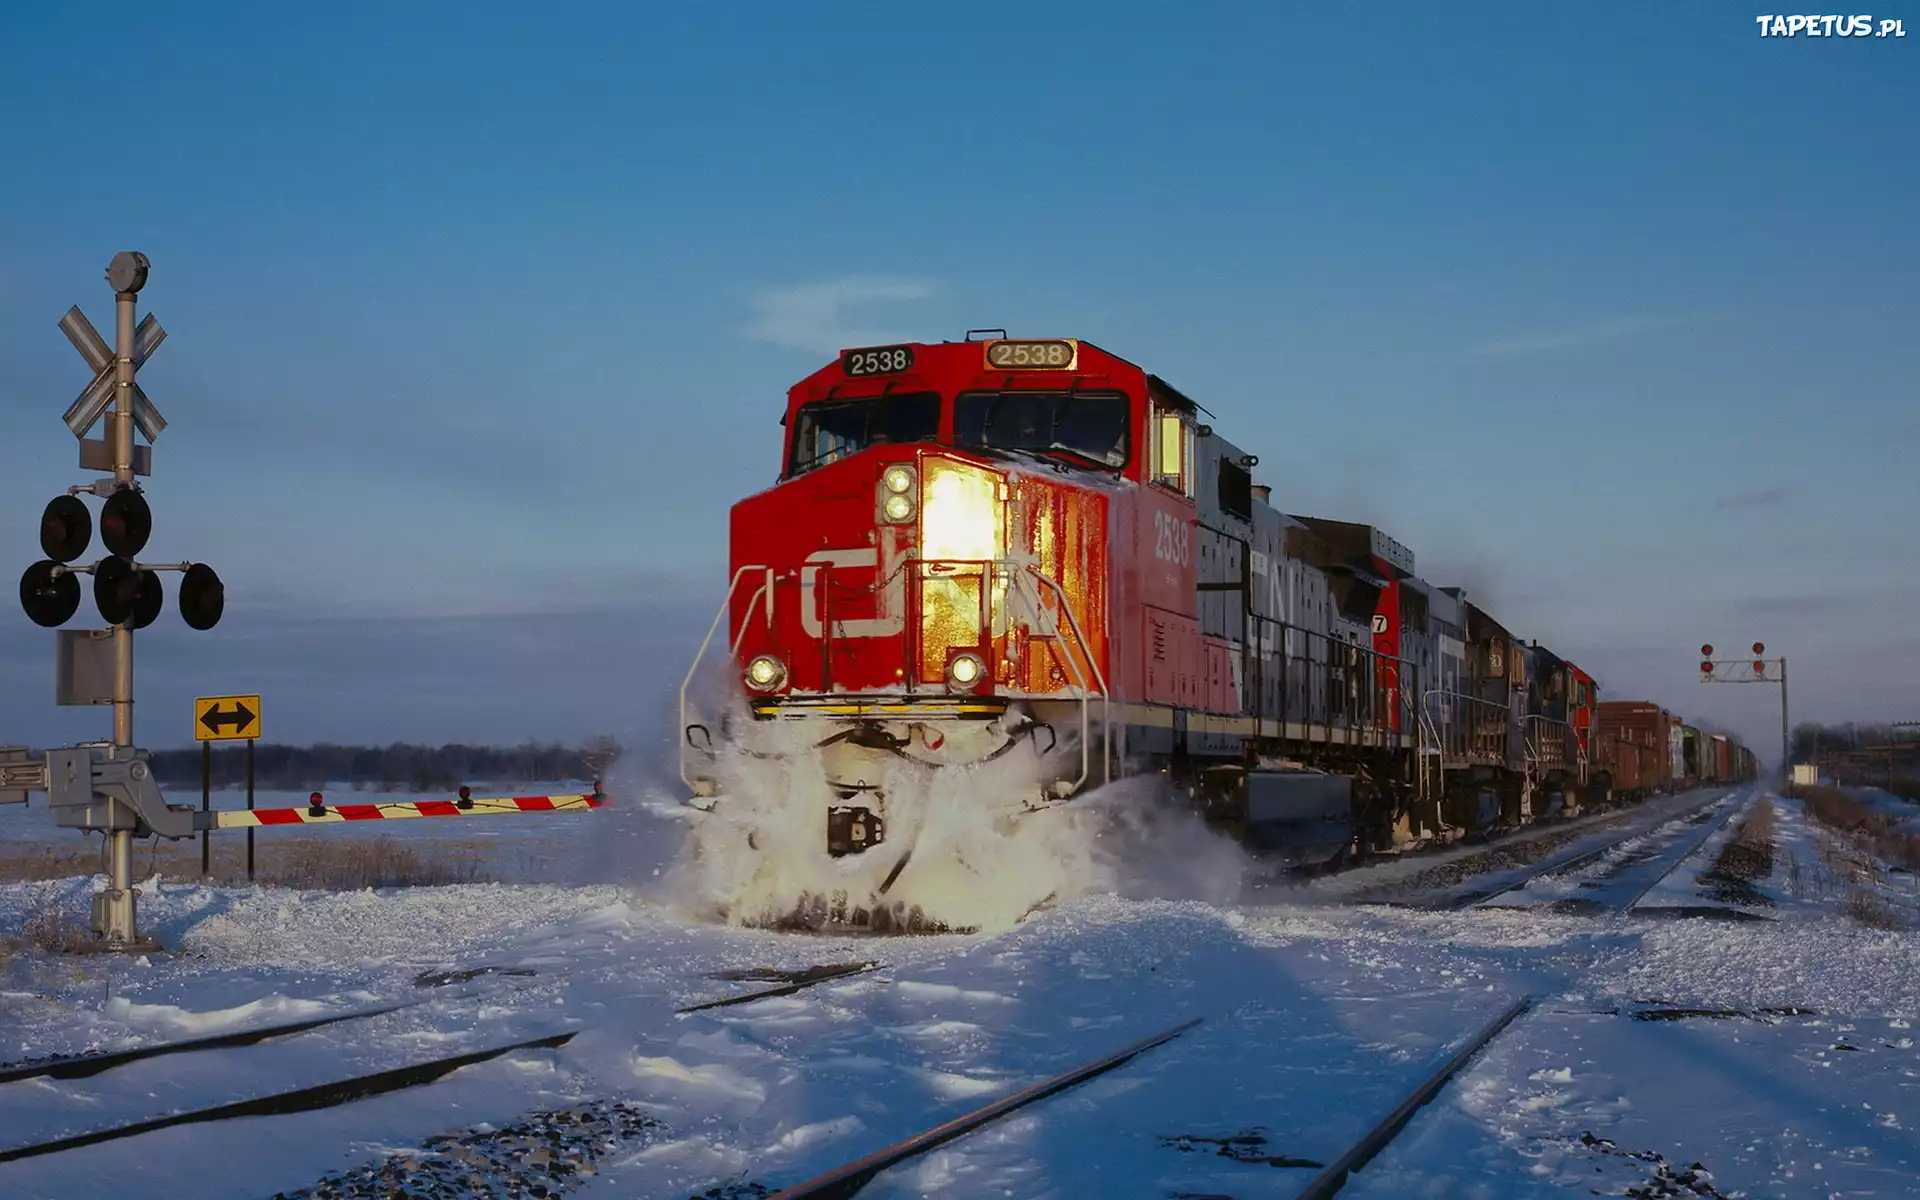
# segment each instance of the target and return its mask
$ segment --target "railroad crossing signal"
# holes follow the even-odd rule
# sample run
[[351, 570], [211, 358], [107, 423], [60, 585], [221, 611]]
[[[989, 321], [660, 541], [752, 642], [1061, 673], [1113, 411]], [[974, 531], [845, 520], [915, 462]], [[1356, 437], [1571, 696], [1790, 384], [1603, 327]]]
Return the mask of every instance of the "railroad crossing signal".
[[[129, 251], [115, 255], [105, 274], [115, 293], [115, 337], [111, 345], [75, 306], [58, 323], [94, 375], [63, 419], [80, 444], [79, 466], [107, 476], [70, 487], [46, 506], [41, 521], [42, 560], [29, 567], [20, 580], [20, 600], [29, 618], [41, 627], [56, 628], [74, 617], [81, 601], [79, 575], [91, 575], [94, 600], [108, 631], [61, 631], [56, 638], [56, 704], [112, 704], [113, 738], [48, 752], [44, 766], [30, 773], [0, 768], [0, 781], [45, 789], [60, 825], [105, 832], [109, 843], [108, 888], [94, 897], [94, 928], [113, 947], [139, 946], [131, 846], [136, 835], [185, 836], [197, 826], [189, 810], [168, 806], [133, 735], [133, 632], [155, 621], [165, 603], [158, 571], [183, 572], [179, 600], [182, 617], [192, 629], [212, 629], [224, 611], [224, 589], [216, 573], [203, 564], [138, 562], [152, 534], [152, 515], [137, 478], [152, 474], [151, 444], [166, 427], [165, 419], [133, 377], [167, 336], [151, 313], [135, 325], [137, 297], [147, 281], [151, 263], [141, 253]], [[259, 697], [246, 697], [253, 705], [208, 712], [207, 740], [251, 738], [259, 733]], [[107, 556], [90, 566], [74, 565], [93, 540], [95, 522], [80, 497], [89, 493], [103, 501], [97, 527]], [[105, 415], [109, 422], [101, 440], [86, 437]], [[12, 802], [20, 786], [0, 787], [0, 802]], [[143, 434], [150, 446], [137, 445], [135, 433]]]
[[257, 694], [232, 696], [199, 697], [194, 702], [194, 737], [200, 741], [233, 740], [255, 740], [261, 736], [261, 697]]
[[[56, 628], [76, 616], [81, 598], [78, 574], [91, 574], [95, 604], [105, 624], [139, 630], [154, 622], [164, 606], [164, 590], [155, 571], [176, 570], [184, 573], [178, 598], [183, 619], [195, 630], [212, 629], [224, 611], [224, 588], [215, 571], [203, 564], [148, 564], [135, 561], [152, 536], [152, 512], [134, 476], [151, 474], [151, 448], [133, 444], [128, 432], [130, 464], [117, 461], [113, 431], [97, 442], [86, 437], [112, 404], [120, 385], [121, 360], [76, 305], [58, 324], [95, 375], [65, 415], [64, 421], [81, 443], [80, 467], [115, 473], [113, 477], [73, 487], [47, 504], [41, 520], [41, 547], [46, 558], [28, 568], [20, 583], [21, 605], [30, 619], [42, 627]], [[139, 252], [122, 252], [110, 265], [106, 277], [127, 304], [145, 283], [151, 263]], [[151, 444], [167, 423], [149, 397], [129, 377], [127, 388], [133, 423]], [[128, 376], [145, 363], [167, 335], [150, 312], [134, 331], [127, 355]], [[91, 544], [95, 524], [80, 496], [89, 493], [105, 499], [97, 526], [108, 556], [92, 566], [70, 566]]]

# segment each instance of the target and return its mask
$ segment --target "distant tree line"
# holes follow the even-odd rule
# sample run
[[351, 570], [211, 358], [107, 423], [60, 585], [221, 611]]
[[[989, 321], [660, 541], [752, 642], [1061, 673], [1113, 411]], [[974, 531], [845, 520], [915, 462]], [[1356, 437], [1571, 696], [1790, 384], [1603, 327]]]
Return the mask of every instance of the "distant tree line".
[[[601, 779], [623, 749], [614, 738], [602, 735], [578, 746], [530, 741], [511, 748], [454, 744], [435, 746], [399, 743], [379, 747], [347, 746], [324, 743], [307, 746], [255, 743], [255, 785], [258, 790], [305, 791], [345, 782], [359, 789], [453, 792], [463, 784], [504, 784]], [[159, 782], [174, 788], [198, 787], [202, 777], [202, 747], [155, 751], [150, 757]], [[239, 743], [214, 744], [210, 779], [215, 789], [244, 787], [246, 778], [245, 747]]]
[[1792, 742], [1795, 761], [1816, 763], [1839, 783], [1877, 786], [1920, 800], [1920, 727], [1897, 727], [1890, 723], [1876, 724], [1849, 723], [1838, 725], [1803, 723], [1793, 729]]

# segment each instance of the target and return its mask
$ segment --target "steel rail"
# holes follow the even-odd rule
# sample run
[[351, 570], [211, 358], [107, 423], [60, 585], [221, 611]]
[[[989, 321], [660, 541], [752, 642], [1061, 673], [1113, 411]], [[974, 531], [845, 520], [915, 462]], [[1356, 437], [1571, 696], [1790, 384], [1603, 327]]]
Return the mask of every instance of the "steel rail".
[[349, 1079], [208, 1108], [174, 1113], [166, 1116], [0, 1151], [0, 1163], [57, 1153], [187, 1124], [215, 1122], [239, 1118], [295, 1114], [337, 1106], [360, 1099], [409, 1089], [435, 1081], [464, 1067], [525, 1049], [560, 1047], [576, 1036], [576, 1031], [515, 1043]]
[[745, 994], [696, 1004], [676, 1009], [676, 1015], [682, 1015], [716, 1008], [740, 1005], [763, 999], [794, 994], [806, 988], [822, 983], [877, 971], [884, 968], [885, 964], [874, 962], [842, 964], [810, 969], [813, 973], [790, 979], [776, 986]]
[[1297, 1200], [1324, 1200], [1335, 1195], [1345, 1184], [1351, 1173], [1364, 1167], [1402, 1131], [1417, 1111], [1432, 1099], [1447, 1082], [1467, 1065], [1475, 1055], [1530, 1007], [1534, 1001], [1533, 996], [1524, 996], [1469, 1039], [1467, 1044], [1424, 1081], [1385, 1118], [1328, 1167], [1298, 1194]]
[[[1550, 858], [1544, 863], [1505, 883], [1491, 889], [1477, 890], [1439, 900], [1432, 907], [1443, 910], [1459, 910], [1478, 906], [1539, 879], [1577, 869], [1587, 865], [1635, 838], [1649, 836], [1654, 830], [1645, 828], [1633, 828], [1598, 847], [1562, 858]], [[1725, 797], [1707, 800], [1683, 810], [1668, 820], [1683, 819], [1721, 802]]]
[[0, 1067], [0, 1084], [40, 1077], [63, 1079], [86, 1078], [134, 1062], [176, 1053], [250, 1045], [274, 1038], [288, 1036], [330, 1025], [382, 1015], [426, 1004], [424, 999], [331, 1015], [113, 1052], [78, 1055]]
[[1145, 1051], [1177, 1037], [1202, 1022], [1199, 1017], [1166, 1031], [980, 1108], [809, 1181], [778, 1192], [767, 1200], [847, 1200], [866, 1187], [879, 1173], [892, 1166], [944, 1144], [1013, 1111], [1122, 1065]]
[[1728, 811], [1703, 831], [1688, 839], [1684, 837], [1676, 843], [1685, 847], [1684, 851], [1635, 894], [1632, 899], [1619, 906], [1617, 912], [1630, 913], [1646, 895], [1697, 853], [1736, 815], [1748, 808], [1747, 797], [1740, 797], [1728, 804]]

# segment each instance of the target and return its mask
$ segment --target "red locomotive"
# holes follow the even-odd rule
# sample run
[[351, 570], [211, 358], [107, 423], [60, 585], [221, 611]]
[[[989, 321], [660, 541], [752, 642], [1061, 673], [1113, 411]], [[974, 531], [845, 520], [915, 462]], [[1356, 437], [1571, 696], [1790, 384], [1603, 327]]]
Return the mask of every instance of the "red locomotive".
[[715, 744], [773, 726], [828, 788], [819, 818], [830, 855], [859, 854], [895, 840], [886, 782], [903, 767], [935, 773], [1022, 753], [1044, 767], [1022, 807], [1046, 807], [1123, 776], [1158, 772], [1218, 824], [1296, 861], [1318, 862], [1511, 826], [1608, 798], [1607, 746], [1596, 746], [1597, 687], [1591, 676], [1538, 644], [1522, 641], [1456, 588], [1435, 587], [1417, 576], [1413, 552], [1373, 526], [1282, 513], [1252, 476], [1257, 460], [1214, 431], [1207, 412], [1165, 380], [1083, 340], [1006, 338], [1003, 331], [971, 331], [965, 341], [851, 349], [789, 390], [780, 481], [731, 509], [731, 582], [703, 657], [724, 620], [729, 683], [746, 719], [724, 738], [694, 720], [683, 686], [683, 776], [697, 796], [721, 791]]

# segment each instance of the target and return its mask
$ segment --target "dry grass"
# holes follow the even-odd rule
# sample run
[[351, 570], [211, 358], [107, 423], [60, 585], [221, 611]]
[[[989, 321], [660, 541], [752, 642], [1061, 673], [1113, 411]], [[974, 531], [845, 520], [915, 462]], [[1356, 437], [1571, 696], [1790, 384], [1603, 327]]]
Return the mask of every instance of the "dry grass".
[[1902, 866], [1910, 870], [1920, 870], [1920, 834], [1905, 833], [1897, 829], [1892, 818], [1834, 788], [1806, 787], [1801, 794], [1809, 817], [1816, 822], [1848, 837], [1890, 864]]
[[1769, 907], [1774, 903], [1754, 885], [1772, 877], [1775, 864], [1774, 831], [1777, 816], [1771, 802], [1762, 798], [1742, 821], [1709, 868], [1697, 881], [1709, 886], [1709, 893], [1714, 899], [1758, 907]]
[[0, 884], [50, 881], [100, 873], [105, 867], [99, 848], [86, 849], [37, 846], [8, 846], [0, 849]]
[[81, 955], [107, 952], [107, 944], [93, 933], [90, 909], [83, 918], [72, 905], [51, 899], [43, 899], [30, 907], [18, 934], [0, 935], [0, 971], [9, 970], [16, 954], [30, 950], [62, 955]]
[[[491, 878], [477, 854], [423, 854], [386, 837], [331, 841], [316, 839], [282, 842], [258, 846], [256, 881], [259, 885], [304, 890], [348, 891], [488, 882]], [[106, 952], [106, 943], [93, 934], [88, 896], [74, 901], [43, 898], [30, 907], [17, 933], [0, 933], [0, 973], [10, 971], [15, 955], [32, 950], [63, 956]], [[60, 850], [38, 847], [0, 856], [0, 883], [47, 881], [99, 875], [105, 867], [99, 850]], [[135, 883], [155, 872], [177, 879], [199, 877], [201, 852], [197, 840], [139, 848], [134, 860]], [[218, 884], [245, 885], [245, 841], [236, 838], [216, 839], [209, 880]]]
[[1742, 821], [1729, 841], [1723, 848], [1710, 873], [1751, 882], [1768, 878], [1772, 874], [1774, 855], [1773, 835], [1776, 822], [1775, 810], [1769, 800], [1761, 799]]
[[297, 853], [280, 855], [257, 872], [257, 882], [264, 885], [306, 890], [353, 890], [479, 883], [490, 878], [478, 862], [428, 857], [387, 837], [343, 842], [313, 842]]
[[1820, 859], [1830, 878], [1843, 887], [1842, 910], [1859, 923], [1875, 929], [1901, 930], [1909, 924], [1900, 909], [1889, 903], [1881, 892], [1887, 885], [1886, 868], [1891, 865], [1909, 870], [1920, 868], [1920, 836], [1898, 831], [1892, 818], [1832, 787], [1807, 787], [1800, 793], [1809, 818], [1828, 835], [1821, 839]]
[[1855, 920], [1868, 927], [1885, 930], [1903, 930], [1907, 925], [1897, 911], [1874, 893], [1856, 888], [1849, 891], [1843, 910]]
[[[498, 844], [438, 841], [415, 848], [390, 837], [337, 839], [317, 837], [261, 839], [256, 843], [256, 882], [265, 886], [326, 890], [427, 886], [483, 882], [493, 879], [485, 859], [499, 853]], [[0, 884], [35, 882], [101, 875], [107, 867], [99, 846], [69, 848], [26, 846], [0, 848]], [[201, 844], [196, 838], [173, 842], [162, 840], [136, 846], [133, 865], [136, 880], [156, 873], [175, 880], [199, 879], [202, 874]], [[245, 839], [240, 833], [216, 833], [206, 877], [218, 884], [246, 884]]]

